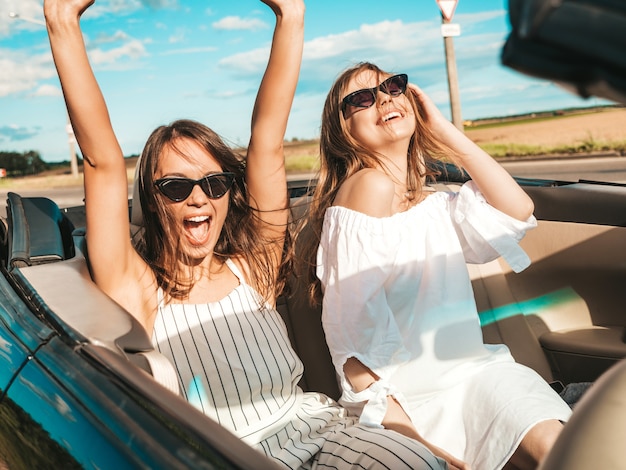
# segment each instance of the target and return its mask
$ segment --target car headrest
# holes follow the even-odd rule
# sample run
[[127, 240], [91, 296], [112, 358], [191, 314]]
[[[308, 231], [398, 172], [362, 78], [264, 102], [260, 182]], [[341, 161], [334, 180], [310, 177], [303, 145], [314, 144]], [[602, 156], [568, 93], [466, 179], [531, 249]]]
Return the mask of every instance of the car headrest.
[[509, 16], [512, 30], [504, 46], [501, 58], [504, 65], [523, 73], [540, 78], [548, 79], [585, 98], [595, 96], [626, 104], [626, 36], [626, 2], [613, 0], [561, 0], [557, 2], [541, 0], [509, 0]]

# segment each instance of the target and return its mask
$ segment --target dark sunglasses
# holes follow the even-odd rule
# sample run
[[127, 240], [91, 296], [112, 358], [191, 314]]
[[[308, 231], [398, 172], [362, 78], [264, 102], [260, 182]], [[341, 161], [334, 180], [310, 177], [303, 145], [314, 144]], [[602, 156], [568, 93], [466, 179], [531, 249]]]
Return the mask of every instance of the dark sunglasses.
[[348, 105], [359, 108], [368, 108], [375, 104], [378, 90], [379, 90], [393, 97], [395, 97], [405, 93], [408, 82], [408, 78], [407, 74], [399, 74], [390, 77], [385, 80], [376, 87], [358, 90], [347, 95], [342, 101], [342, 111], [345, 118], [345, 110]]
[[188, 198], [196, 185], [199, 185], [208, 198], [213, 199], [218, 199], [224, 196], [230, 190], [235, 178], [235, 174], [230, 172], [222, 172], [207, 175], [197, 180], [179, 177], [167, 177], [156, 180], [155, 185], [161, 194], [175, 202], [181, 202]]

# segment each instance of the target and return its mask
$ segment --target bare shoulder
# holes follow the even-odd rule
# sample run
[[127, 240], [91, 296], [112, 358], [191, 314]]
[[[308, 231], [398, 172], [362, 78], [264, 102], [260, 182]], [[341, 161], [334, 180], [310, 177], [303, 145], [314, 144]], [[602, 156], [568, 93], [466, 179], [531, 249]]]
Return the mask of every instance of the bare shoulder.
[[375, 169], [363, 169], [354, 174], [345, 181], [339, 190], [335, 199], [334, 204], [348, 208], [365, 214], [374, 217], [386, 217], [392, 215], [392, 205], [395, 189], [393, 181], [383, 172]]

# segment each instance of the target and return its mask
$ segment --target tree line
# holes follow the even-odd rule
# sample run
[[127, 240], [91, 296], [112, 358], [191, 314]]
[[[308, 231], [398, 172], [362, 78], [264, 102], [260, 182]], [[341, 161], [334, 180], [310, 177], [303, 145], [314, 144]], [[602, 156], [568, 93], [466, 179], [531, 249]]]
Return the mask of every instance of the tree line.
[[43, 160], [38, 152], [30, 150], [32, 151], [22, 152], [24, 153], [0, 151], [0, 167], [6, 171], [6, 177], [19, 176], [34, 175], [50, 169], [50, 165]]

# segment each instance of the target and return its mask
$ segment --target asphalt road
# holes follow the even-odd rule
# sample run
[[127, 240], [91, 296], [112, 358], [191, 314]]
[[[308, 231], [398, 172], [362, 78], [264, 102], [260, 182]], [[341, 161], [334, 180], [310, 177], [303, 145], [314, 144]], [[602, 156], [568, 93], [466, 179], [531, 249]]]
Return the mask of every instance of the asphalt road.
[[[585, 157], [583, 158], [534, 159], [505, 162], [501, 163], [512, 175], [525, 178], [534, 178], [567, 181], [589, 180], [606, 181], [616, 183], [626, 183], [626, 157]], [[82, 187], [69, 188], [39, 189], [34, 190], [20, 189], [18, 194], [29, 197], [38, 196], [51, 198], [61, 207], [69, 207], [83, 204], [84, 193]], [[311, 174], [295, 174], [289, 176], [293, 180], [310, 178]], [[3, 189], [0, 192], [0, 200], [6, 200], [7, 190]], [[0, 212], [4, 215], [4, 203]], [[129, 198], [133, 188], [129, 187]]]
[[590, 180], [617, 183], [626, 183], [626, 157], [590, 157], [529, 160], [504, 163], [502, 164], [512, 175], [527, 178], [552, 179], [566, 181]]

